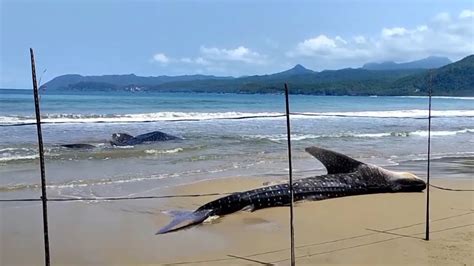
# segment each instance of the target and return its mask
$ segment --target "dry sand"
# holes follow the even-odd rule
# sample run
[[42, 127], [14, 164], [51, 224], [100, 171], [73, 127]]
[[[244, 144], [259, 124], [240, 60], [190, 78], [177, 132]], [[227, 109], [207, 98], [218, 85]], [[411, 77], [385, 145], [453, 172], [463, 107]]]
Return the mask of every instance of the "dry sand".
[[[289, 265], [289, 208], [283, 207], [266, 209], [253, 212], [239, 212], [193, 228], [169, 234], [154, 236], [155, 232], [169, 221], [169, 217], [160, 212], [164, 209], [193, 209], [215, 198], [210, 196], [197, 198], [178, 198], [163, 200], [146, 200], [97, 203], [49, 203], [50, 233], [53, 265], [154, 265], [158, 264], [247, 265], [266, 263]], [[474, 258], [474, 201], [472, 192], [453, 192], [431, 189], [431, 238], [430, 242], [424, 241], [425, 193], [402, 193], [367, 195], [312, 202], [297, 203], [295, 210], [295, 232], [297, 265], [318, 265], [331, 264], [354, 265], [380, 264], [443, 265], [472, 265]], [[1, 245], [0, 265], [41, 265], [43, 261], [40, 205], [36, 204], [25, 207], [12, 207], [2, 202], [1, 209]], [[261, 185], [264, 179], [231, 178], [202, 182], [177, 188], [173, 193], [200, 193], [249, 189]], [[434, 180], [435, 184], [470, 189], [474, 187], [472, 180], [460, 181]]]

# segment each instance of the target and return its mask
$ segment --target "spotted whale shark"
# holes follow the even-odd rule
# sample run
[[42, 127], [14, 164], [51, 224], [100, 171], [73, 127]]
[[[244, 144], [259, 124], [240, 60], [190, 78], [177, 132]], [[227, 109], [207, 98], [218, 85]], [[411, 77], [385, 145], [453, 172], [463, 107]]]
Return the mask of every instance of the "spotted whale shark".
[[126, 146], [131, 145], [131, 146], [145, 143], [162, 141], [175, 140], [181, 139], [180, 138], [158, 131], [154, 131], [148, 133], [142, 134], [135, 137], [125, 133], [116, 133], [112, 134], [112, 140], [110, 141], [111, 145], [116, 146]]
[[[308, 200], [313, 201], [356, 195], [380, 193], [409, 192], [422, 192], [426, 187], [426, 183], [415, 175], [407, 172], [394, 172], [375, 165], [368, 164], [358, 161], [343, 154], [317, 147], [311, 147], [304, 149], [321, 162], [327, 170], [327, 174], [318, 176], [303, 178], [293, 182], [294, 201]], [[210, 202], [191, 212], [172, 212], [174, 219], [167, 225], [158, 231], [157, 234], [163, 234], [183, 229], [201, 223], [209, 217], [227, 215], [242, 210], [255, 210], [272, 207], [290, 205], [290, 188], [288, 183], [283, 183], [235, 193]]]
[[[110, 142], [111, 146], [132, 146], [140, 144], [150, 143], [157, 142], [172, 140], [180, 140], [180, 138], [175, 136], [171, 135], [158, 131], [154, 131], [136, 136], [132, 136], [128, 134], [124, 133], [113, 133]], [[80, 149], [89, 150], [98, 147], [90, 144], [80, 143], [74, 143], [72, 144], [60, 144], [61, 147], [72, 149]]]

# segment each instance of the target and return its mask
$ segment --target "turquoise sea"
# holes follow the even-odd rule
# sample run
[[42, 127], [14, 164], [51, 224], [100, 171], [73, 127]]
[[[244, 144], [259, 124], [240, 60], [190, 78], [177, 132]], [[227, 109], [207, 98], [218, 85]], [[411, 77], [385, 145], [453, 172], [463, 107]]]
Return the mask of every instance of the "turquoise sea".
[[[258, 94], [141, 93], [123, 92], [96, 92], [92, 93], [64, 92], [42, 92], [41, 106], [46, 154], [48, 189], [49, 195], [66, 197], [143, 195], [156, 193], [156, 189], [208, 179], [241, 176], [264, 176], [285, 178], [287, 171], [286, 121], [283, 115], [285, 110], [283, 94], [262, 95]], [[393, 168], [409, 168], [412, 163], [426, 160], [428, 97], [366, 97], [290, 95], [290, 101], [295, 177], [302, 177], [323, 172], [322, 166], [303, 151], [305, 147], [316, 145], [344, 153], [363, 161]], [[0, 90], [0, 198], [39, 195], [39, 171], [33, 97], [31, 90]], [[474, 155], [474, 98], [433, 97], [432, 156], [435, 160], [470, 160]], [[111, 147], [108, 142], [112, 133], [121, 132], [136, 135], [157, 130], [178, 136], [183, 140], [124, 147]], [[58, 145], [68, 143], [86, 143], [96, 145], [94, 150], [71, 150]], [[455, 170], [449, 178], [456, 178]], [[418, 167], [415, 172], [424, 173]]]

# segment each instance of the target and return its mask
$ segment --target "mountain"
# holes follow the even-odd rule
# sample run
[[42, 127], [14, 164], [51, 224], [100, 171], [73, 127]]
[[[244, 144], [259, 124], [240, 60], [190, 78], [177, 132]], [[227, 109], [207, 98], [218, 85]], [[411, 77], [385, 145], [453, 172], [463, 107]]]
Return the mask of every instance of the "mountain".
[[105, 91], [141, 91], [164, 92], [201, 92], [224, 93], [280, 93], [285, 82], [289, 84], [291, 92], [295, 94], [336, 95], [427, 95], [428, 77], [432, 75], [433, 95], [474, 96], [474, 54], [457, 62], [435, 69], [430, 70], [421, 68], [415, 69], [410, 68], [404, 69], [374, 70], [362, 68], [349, 68], [337, 70], [328, 70], [317, 72], [305, 68], [299, 65], [285, 71], [268, 75], [257, 75], [234, 78], [230, 77], [221, 77], [201, 75], [142, 77], [131, 74], [127, 75], [88, 76], [72, 75], [60, 76], [45, 84], [46, 90]]
[[[340, 87], [347, 83], [355, 82], [362, 83], [364, 82], [376, 84], [384, 83], [422, 71], [423, 70], [404, 70], [374, 71], [362, 69], [354, 69], [328, 70], [317, 72], [307, 69], [300, 65], [297, 65], [291, 69], [278, 73], [267, 75], [258, 75], [235, 78], [227, 77], [203, 76], [203, 75], [168, 77], [170, 76], [146, 77], [140, 77], [132, 74], [126, 75], [87, 76], [75, 75], [65, 75], [57, 77], [45, 84], [46, 90], [76, 90], [80, 91], [99, 90], [108, 90], [159, 91], [174, 92], [178, 91], [183, 92], [189, 91], [198, 92], [228, 92], [257, 93], [275, 92], [280, 90], [283, 83], [287, 82], [291, 83], [295, 91], [302, 93], [313, 93], [311, 87], [317, 88], [324, 87], [329, 91], [334, 86]], [[315, 92], [315, 93], [326, 94], [332, 94], [337, 93], [332, 91], [322, 92]]]
[[450, 59], [446, 57], [441, 57], [432, 56], [419, 60], [403, 63], [396, 63], [392, 61], [385, 62], [381, 63], [368, 63], [363, 65], [362, 69], [373, 70], [384, 70], [407, 69], [429, 69], [438, 68], [447, 65], [451, 63]]
[[288, 70], [281, 72], [273, 74], [272, 76], [286, 77], [291, 76], [297, 75], [312, 74], [316, 73], [315, 71], [308, 69], [303, 66], [299, 64], [297, 64], [292, 68]]
[[396, 81], [391, 87], [393, 91], [405, 94], [418, 94], [427, 95], [430, 87], [432, 91], [433, 95], [443, 95], [470, 96], [474, 96], [474, 55], [470, 55], [458, 61], [440, 68], [409, 76]]

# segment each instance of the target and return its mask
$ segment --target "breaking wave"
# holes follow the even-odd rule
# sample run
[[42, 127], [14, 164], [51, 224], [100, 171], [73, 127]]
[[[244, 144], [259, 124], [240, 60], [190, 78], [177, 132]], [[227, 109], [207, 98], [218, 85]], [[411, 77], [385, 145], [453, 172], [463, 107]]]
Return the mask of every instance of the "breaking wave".
[[[46, 115], [42, 118], [42, 122], [52, 124], [79, 123], [124, 123], [147, 122], [170, 121], [189, 121], [220, 120], [225, 119], [230, 120], [253, 119], [283, 119], [285, 114], [277, 112], [259, 112], [255, 113], [247, 112], [212, 112], [208, 113], [202, 112], [158, 112], [154, 113], [130, 114], [108, 114], [104, 115], [92, 114], [50, 114]], [[373, 118], [427, 118], [428, 114], [428, 110], [415, 109], [411, 110], [375, 111], [345, 112], [308, 112], [292, 113], [292, 119], [299, 119], [330, 118], [335, 117], [352, 117], [356, 118], [360, 117]], [[37, 122], [33, 116], [19, 116], [12, 115], [8, 116], [0, 116], [0, 126], [8, 126], [31, 125]], [[432, 117], [474, 117], [474, 110], [432, 110]]]
[[[430, 157], [432, 160], [436, 160], [448, 158], [459, 158], [474, 157], [474, 152], [452, 152], [450, 153], [432, 153]], [[423, 161], [427, 160], [427, 154], [423, 153], [424, 154], [414, 154], [406, 156], [403, 159], [399, 159], [396, 161], [400, 162], [419, 161]]]
[[39, 155], [12, 155], [14, 156], [10, 156], [0, 157], [0, 162], [18, 161], [25, 161], [34, 160], [39, 158]]
[[[240, 119], [263, 118], [269, 118], [282, 116], [284, 114], [267, 112], [263, 113], [224, 112], [207, 113], [195, 112], [158, 112], [156, 113], [152, 113], [112, 115], [108, 114], [104, 115], [89, 114], [85, 115], [77, 114], [51, 114], [47, 115], [42, 118], [42, 123], [123, 123], [144, 122], [167, 121], [195, 121], [221, 119]], [[0, 125], [34, 124], [36, 120], [33, 117], [26, 116], [0, 116]]]
[[[294, 141], [299, 141], [308, 139], [331, 138], [371, 138], [394, 137], [408, 137], [412, 136], [419, 137], [423, 137], [428, 136], [428, 131], [420, 131], [406, 132], [394, 132], [372, 133], [350, 133], [324, 134], [320, 135], [312, 134], [292, 134], [291, 139]], [[474, 129], [466, 129], [451, 131], [431, 131], [431, 136], [435, 137], [450, 136], [458, 135], [459, 134], [474, 133]], [[267, 139], [273, 141], [283, 141], [287, 139], [287, 134], [275, 134], [273, 135], [253, 135], [243, 136], [246, 138]]]
[[176, 149], [161, 150], [157, 150], [153, 149], [145, 150], [145, 153], [150, 154], [166, 154], [182, 152], [185, 149], [181, 148], [174, 148]]
[[0, 163], [6, 163], [12, 161], [26, 161], [35, 160], [39, 158], [39, 156], [36, 149], [32, 148], [18, 147], [9, 147], [7, 148], [1, 148], [0, 151]]
[[[336, 112], [314, 113], [296, 113], [296, 115], [304, 116], [329, 117], [355, 117], [378, 118], [428, 118], [428, 110], [416, 109], [411, 110], [403, 110], [381, 111], [372, 111], [350, 112]], [[433, 118], [434, 117], [474, 117], [474, 110], [432, 110], [431, 114]]]

